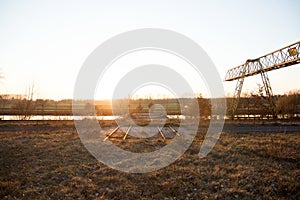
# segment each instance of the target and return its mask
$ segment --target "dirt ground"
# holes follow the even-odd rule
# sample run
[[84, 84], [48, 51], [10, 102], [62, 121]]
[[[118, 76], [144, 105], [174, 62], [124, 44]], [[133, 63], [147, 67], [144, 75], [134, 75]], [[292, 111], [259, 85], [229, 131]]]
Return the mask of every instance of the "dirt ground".
[[[292, 126], [292, 132], [287, 128], [269, 129], [265, 132], [263, 128], [256, 132], [234, 131], [233, 124], [225, 126], [224, 131], [213, 150], [205, 158], [199, 159], [198, 154], [205, 132], [205, 127], [201, 127], [193, 143], [183, 156], [169, 166], [154, 172], [143, 174], [132, 174], [114, 170], [99, 162], [87, 151], [81, 142], [72, 121], [34, 122], [0, 121], [0, 199], [300, 199], [300, 126]], [[142, 148], [150, 146], [156, 148], [166, 144], [160, 137], [155, 137], [150, 140], [139, 139], [137, 146], [137, 141], [130, 137], [123, 143], [120, 136], [110, 139], [124, 149]], [[240, 130], [251, 129], [251, 124], [243, 125]], [[242, 125], [236, 123], [236, 127]]]

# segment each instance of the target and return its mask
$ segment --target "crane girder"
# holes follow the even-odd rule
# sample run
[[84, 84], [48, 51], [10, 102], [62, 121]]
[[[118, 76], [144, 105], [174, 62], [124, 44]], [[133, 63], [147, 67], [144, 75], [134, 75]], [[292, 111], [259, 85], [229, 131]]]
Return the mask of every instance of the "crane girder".
[[225, 81], [231, 81], [262, 73], [263, 72], [267, 72], [272, 70], [281, 68], [300, 63], [300, 41], [297, 42], [292, 44], [275, 51], [255, 59], [248, 59], [245, 63], [234, 68], [228, 70], [225, 77]]
[[269, 101], [270, 108], [272, 111], [274, 119], [276, 116], [275, 105], [274, 103], [272, 90], [268, 76], [266, 72], [277, 69], [300, 63], [300, 54], [299, 56], [300, 48], [300, 41], [292, 44], [270, 53], [255, 59], [249, 59], [243, 64], [231, 69], [226, 72], [225, 81], [230, 81], [237, 80], [237, 82], [231, 105], [230, 112], [232, 118], [234, 119], [240, 96], [245, 77], [251, 76], [253, 75], [260, 74], [263, 82], [265, 91]]

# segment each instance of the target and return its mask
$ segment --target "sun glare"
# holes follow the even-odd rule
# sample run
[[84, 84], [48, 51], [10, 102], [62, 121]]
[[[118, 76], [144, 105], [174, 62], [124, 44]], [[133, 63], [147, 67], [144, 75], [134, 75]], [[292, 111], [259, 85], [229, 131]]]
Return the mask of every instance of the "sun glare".
[[[139, 67], [152, 64], [157, 64], [168, 67], [172, 70], [184, 77], [184, 80], [190, 85], [192, 89], [194, 94], [200, 93], [204, 96], [209, 96], [206, 85], [202, 78], [199, 74], [191, 65], [181, 58], [173, 54], [164, 51], [158, 50], [141, 50], [129, 53], [121, 57], [114, 62], [104, 71], [99, 79], [98, 85], [95, 92], [95, 99], [112, 99], [114, 90], [116, 89], [118, 82], [127, 74], [131, 72]], [[164, 86], [155, 84], [149, 84], [142, 86], [138, 86], [131, 92], [125, 96], [117, 96], [113, 98], [126, 98], [130, 96], [137, 98], [153, 98], [174, 97], [174, 92], [170, 91], [173, 88], [168, 88]], [[192, 94], [186, 94], [189, 92], [185, 91], [181, 94], [176, 94], [179, 96], [194, 95]]]

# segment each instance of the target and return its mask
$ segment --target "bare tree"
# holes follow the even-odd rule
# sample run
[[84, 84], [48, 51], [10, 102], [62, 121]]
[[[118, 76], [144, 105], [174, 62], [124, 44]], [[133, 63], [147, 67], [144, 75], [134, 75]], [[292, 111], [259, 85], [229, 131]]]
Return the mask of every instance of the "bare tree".
[[[210, 99], [204, 99], [201, 94], [199, 95], [198, 95], [197, 99], [198, 103], [200, 116], [201, 118], [205, 118], [205, 119], [209, 117], [210, 115], [211, 117], [211, 111], [212, 107]], [[217, 109], [219, 108], [214, 108]]]
[[278, 113], [279, 114], [283, 116], [283, 118], [291, 118], [295, 117], [296, 114], [299, 114], [300, 100], [300, 91], [298, 90], [294, 91], [291, 91], [284, 95], [279, 97], [276, 103], [276, 109]]
[[34, 100], [35, 90], [34, 84], [28, 86], [24, 95], [25, 96], [19, 95], [19, 98], [16, 103], [15, 108], [17, 116], [17, 119], [22, 120], [27, 120], [31, 119], [34, 114], [35, 104]]
[[268, 116], [271, 112], [269, 105], [267, 101], [267, 97], [264, 94], [264, 86], [260, 84], [257, 84], [257, 90], [252, 92], [251, 93], [252, 98], [254, 106], [257, 112], [253, 112], [256, 114], [259, 114], [260, 116], [260, 118], [264, 118], [264, 116]]

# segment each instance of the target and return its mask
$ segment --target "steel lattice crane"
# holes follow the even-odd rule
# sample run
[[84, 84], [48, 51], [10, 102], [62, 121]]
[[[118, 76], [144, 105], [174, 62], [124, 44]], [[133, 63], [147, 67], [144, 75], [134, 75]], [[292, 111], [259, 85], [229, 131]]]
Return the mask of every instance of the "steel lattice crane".
[[273, 113], [273, 117], [276, 117], [275, 106], [273, 98], [273, 95], [269, 79], [267, 73], [269, 71], [285, 67], [293, 65], [300, 63], [300, 54], [299, 56], [300, 48], [300, 41], [297, 42], [292, 44], [270, 53], [260, 57], [256, 59], [249, 59], [243, 64], [234, 68], [228, 70], [225, 77], [225, 81], [230, 81], [237, 80], [237, 82], [233, 98], [233, 101], [231, 105], [230, 110], [232, 118], [235, 116], [235, 112], [237, 108], [245, 77], [252, 76], [260, 73], [263, 83], [264, 89], [268, 98], [269, 104], [271, 109]]

